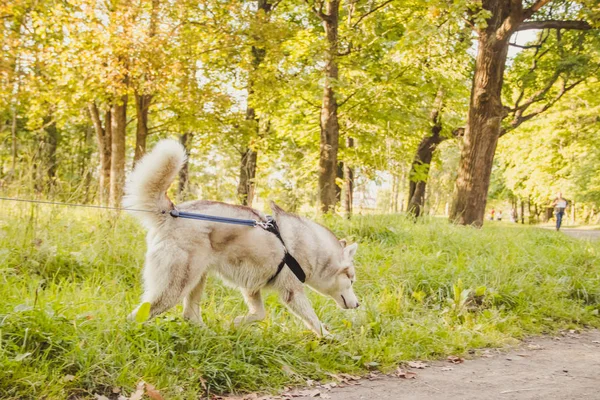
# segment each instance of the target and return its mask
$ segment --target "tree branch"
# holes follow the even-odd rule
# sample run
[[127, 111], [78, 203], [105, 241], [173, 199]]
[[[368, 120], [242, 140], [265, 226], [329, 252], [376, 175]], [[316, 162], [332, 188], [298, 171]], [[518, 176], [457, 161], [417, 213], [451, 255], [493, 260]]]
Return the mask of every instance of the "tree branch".
[[318, 9], [313, 5], [310, 4], [309, 0], [305, 0], [305, 3], [309, 6], [311, 10], [319, 19], [323, 21], [327, 20], [329, 16], [323, 13], [324, 2], [323, 0], [320, 4], [319, 9]]
[[534, 48], [538, 49], [542, 46], [540, 45], [519, 45], [515, 43], [509, 43], [509, 45], [515, 47], [523, 49], [530, 49]]
[[528, 19], [536, 12], [542, 7], [548, 3], [553, 0], [537, 0], [532, 6], [525, 10], [524, 15], [524, 20]]
[[547, 20], [545, 21], [530, 21], [521, 23], [516, 29], [516, 31], [519, 31], [535, 29], [562, 29], [585, 30], [589, 30], [593, 28], [588, 22], [584, 21], [574, 21]]
[[373, 8], [361, 16], [359, 18], [352, 26], [351, 28], [353, 29], [357, 27], [360, 22], [373, 13], [389, 4], [395, 0], [386, 0], [381, 4]]

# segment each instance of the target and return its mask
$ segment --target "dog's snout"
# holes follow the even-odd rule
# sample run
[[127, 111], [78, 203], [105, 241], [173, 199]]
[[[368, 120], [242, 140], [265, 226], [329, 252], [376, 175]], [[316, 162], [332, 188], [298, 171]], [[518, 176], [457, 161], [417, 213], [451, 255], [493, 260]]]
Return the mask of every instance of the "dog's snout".
[[358, 301], [356, 304], [356, 308], [359, 308], [360, 307], [360, 303]]

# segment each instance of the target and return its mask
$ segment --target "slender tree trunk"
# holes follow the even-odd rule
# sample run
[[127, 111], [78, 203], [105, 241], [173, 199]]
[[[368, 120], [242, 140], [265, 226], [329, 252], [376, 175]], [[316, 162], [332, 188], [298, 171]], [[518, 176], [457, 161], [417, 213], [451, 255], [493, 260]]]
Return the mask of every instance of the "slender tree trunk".
[[342, 198], [342, 187], [337, 184], [337, 182], [342, 181], [343, 181], [344, 177], [344, 162], [340, 161], [338, 161], [336, 168], [336, 181], [335, 190], [336, 200], [336, 204], [341, 202]]
[[178, 194], [180, 198], [183, 198], [188, 189], [189, 175], [189, 161], [191, 141], [193, 137], [193, 133], [185, 133], [180, 136], [180, 142], [186, 150], [187, 157], [185, 162], [179, 173]]
[[127, 105], [128, 95], [123, 95], [120, 100], [119, 104], [113, 105], [112, 112], [111, 166], [110, 173], [110, 204], [113, 208], [119, 206], [122, 198], [125, 179], [125, 162], [126, 148], [125, 144], [126, 134], [126, 127]]
[[[343, 167], [344, 196], [342, 201], [343, 203], [344, 214], [347, 219], [351, 219], [353, 208], [353, 201], [354, 179], [354, 171], [350, 166], [348, 162], [343, 162]], [[354, 139], [350, 137], [347, 137], [346, 142], [346, 147], [350, 148], [354, 147]]]
[[137, 121], [136, 132], [136, 142], [134, 156], [134, 166], [146, 152], [146, 147], [147, 137], [149, 133], [148, 128], [148, 115], [153, 96], [148, 94], [142, 94], [140, 95], [136, 93], [135, 96]]
[[337, 61], [338, 51], [338, 33], [340, 0], [326, 0], [325, 14], [322, 18], [323, 25], [325, 30], [328, 46], [325, 59], [325, 82], [320, 120], [320, 127], [321, 131], [320, 142], [319, 177], [318, 184], [319, 192], [320, 208], [323, 213], [329, 213], [335, 208], [336, 200], [336, 173], [339, 136], [339, 126], [337, 110], [338, 106], [335, 93], [334, 86], [338, 78], [338, 65]]
[[16, 173], [16, 167], [18, 154], [17, 129], [17, 114], [15, 108], [12, 111], [11, 133], [12, 143], [12, 159], [11, 176], [15, 177]]
[[440, 116], [443, 106], [443, 91], [441, 87], [437, 93], [432, 111], [430, 117], [432, 125], [430, 134], [424, 137], [419, 145], [409, 173], [409, 193], [408, 212], [419, 218], [423, 211], [427, 183], [430, 165], [435, 151], [438, 145], [447, 138], [440, 135], [442, 129], [441, 116]]
[[524, 213], [525, 211], [524, 205], [524, 201], [522, 198], [521, 201], [521, 223], [524, 224], [525, 218], [524, 219], [525, 215]]
[[46, 140], [45, 157], [47, 178], [48, 180], [47, 184], [48, 190], [54, 185], [56, 177], [57, 167], [57, 155], [56, 155], [58, 144], [59, 139], [59, 135], [57, 127], [55, 122], [51, 122], [45, 129], [47, 138]]
[[105, 205], [108, 203], [110, 191], [111, 158], [112, 146], [112, 119], [111, 110], [107, 109], [105, 113], [105, 121], [103, 126], [98, 108], [95, 103], [90, 103], [88, 108], [94, 127], [100, 162], [99, 187], [99, 192], [100, 204]]
[[257, 152], [248, 147], [241, 156], [240, 171], [238, 189], [238, 196], [240, 203], [251, 207], [253, 202], [257, 160]]
[[[255, 77], [266, 55], [266, 51], [264, 47], [260, 42], [265, 39], [256, 35], [253, 38], [257, 44], [253, 45], [251, 49], [252, 55], [252, 64], [248, 73], [248, 101], [246, 111], [246, 121], [248, 121], [250, 128], [249, 136], [250, 136], [249, 142], [241, 153], [241, 158], [239, 179], [237, 192], [240, 203], [251, 207], [253, 202], [256, 174], [257, 158], [258, 154], [253, 142], [260, 137], [260, 122], [253, 107], [255, 89], [254, 88], [256, 78]], [[255, 23], [260, 24], [267, 20], [269, 14], [272, 9], [272, 4], [267, 0], [257, 0], [257, 14]]]

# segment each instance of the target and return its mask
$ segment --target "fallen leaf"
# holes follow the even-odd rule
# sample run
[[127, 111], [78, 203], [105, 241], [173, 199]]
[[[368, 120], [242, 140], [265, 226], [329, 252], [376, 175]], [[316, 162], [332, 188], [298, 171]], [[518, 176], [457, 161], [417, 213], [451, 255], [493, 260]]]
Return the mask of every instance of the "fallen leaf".
[[113, 387], [112, 389], [112, 393], [115, 394], [117, 394], [121, 392], [121, 388], [117, 387]]
[[149, 397], [153, 400], [165, 400], [159, 392], [154, 386], [150, 384], [146, 384], [146, 395]]
[[420, 361], [412, 361], [408, 363], [408, 366], [411, 368], [420, 369], [424, 369], [427, 367], [429, 367], [429, 365]]
[[96, 394], [95, 397], [96, 400], [109, 400], [109, 398], [103, 395], [100, 395]]
[[129, 400], [141, 400], [143, 396], [144, 392], [145, 383], [143, 380], [139, 382], [136, 387], [136, 391], [133, 393], [131, 395]]
[[447, 359], [448, 361], [454, 364], [459, 364], [464, 362], [464, 359], [460, 357], [452, 355], [450, 356], [448, 356]]
[[401, 378], [408, 379], [416, 379], [417, 374], [413, 372], [407, 371], [404, 370], [399, 367], [396, 372], [396, 376]]
[[141, 323], [145, 322], [149, 319], [150, 315], [151, 304], [148, 302], [144, 302], [138, 309], [135, 318], [136, 322]]
[[75, 376], [73, 375], [67, 374], [69, 375], [66, 375], [61, 379], [65, 382], [69, 382], [74, 380], [75, 378]]

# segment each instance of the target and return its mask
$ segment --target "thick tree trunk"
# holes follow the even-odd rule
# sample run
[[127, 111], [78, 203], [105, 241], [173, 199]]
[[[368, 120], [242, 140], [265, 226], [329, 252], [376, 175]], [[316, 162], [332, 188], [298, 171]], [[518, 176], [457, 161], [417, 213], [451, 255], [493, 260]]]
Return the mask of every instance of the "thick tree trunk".
[[136, 93], [135, 96], [137, 121], [136, 134], [136, 142], [134, 156], [134, 165], [145, 154], [147, 137], [149, 133], [148, 128], [148, 115], [153, 95], [145, 94], [140, 95]]
[[[239, 179], [237, 191], [238, 199], [242, 205], [252, 206], [255, 184], [257, 160], [258, 153], [252, 143], [256, 138], [260, 137], [260, 122], [252, 105], [253, 101], [255, 78], [259, 68], [266, 55], [265, 46], [253, 45], [251, 49], [252, 55], [252, 63], [250, 71], [248, 71], [248, 104], [246, 110], [246, 121], [248, 121], [251, 128], [249, 143], [244, 149], [241, 154], [241, 158]], [[257, 17], [255, 23], [260, 24], [268, 15], [272, 9], [272, 4], [267, 0], [257, 0]], [[254, 35], [255, 43], [265, 39]]]
[[111, 142], [112, 136], [112, 125], [111, 110], [107, 109], [105, 113], [105, 122], [103, 127], [100, 114], [95, 103], [90, 103], [88, 107], [91, 118], [94, 126], [100, 162], [99, 187], [99, 192], [100, 204], [106, 205], [108, 202], [110, 191], [111, 157], [112, 146]]
[[478, 49], [466, 129], [462, 146], [461, 155], [450, 220], [460, 224], [480, 227], [483, 223], [488, 190], [494, 155], [500, 133], [501, 124], [504, 114], [501, 99], [501, 93], [510, 33], [498, 38], [497, 31], [504, 21], [506, 10], [502, 7], [508, 7], [509, 2], [502, 0], [493, 2], [497, 8], [492, 10], [493, 16], [488, 22], [488, 26], [485, 31], [479, 31]]
[[430, 134], [424, 137], [419, 145], [410, 169], [409, 175], [410, 185], [409, 183], [408, 212], [418, 218], [423, 211], [426, 189], [430, 165], [435, 151], [438, 145], [447, 138], [440, 135], [442, 129], [441, 116], [443, 105], [443, 91], [440, 87], [436, 96], [430, 117], [432, 125]]
[[320, 142], [319, 177], [318, 183], [319, 191], [320, 208], [323, 213], [331, 212], [335, 208], [336, 200], [336, 174], [339, 134], [339, 126], [337, 110], [338, 106], [335, 94], [334, 85], [338, 78], [338, 66], [337, 62], [338, 48], [339, 0], [327, 0], [325, 14], [322, 19], [327, 39], [328, 47], [325, 59], [325, 82], [320, 120], [321, 131]]
[[[351, 219], [353, 208], [354, 172], [347, 161], [343, 165], [343, 177], [344, 187], [342, 203], [343, 203], [344, 215], [347, 219]], [[350, 148], [354, 147], [354, 139], [349, 136], [346, 140], [346, 147]]]
[[125, 180], [125, 160], [126, 148], [125, 144], [126, 134], [126, 125], [127, 107], [128, 95], [123, 95], [120, 100], [120, 103], [113, 106], [112, 113], [111, 167], [110, 172], [110, 206], [117, 207], [120, 205], [123, 193], [123, 189]]
[[179, 197], [183, 198], [188, 189], [189, 175], [189, 160], [191, 141], [193, 137], [193, 133], [186, 133], [180, 136], [180, 142], [186, 150], [187, 157], [185, 162], [179, 173], [178, 192]]

